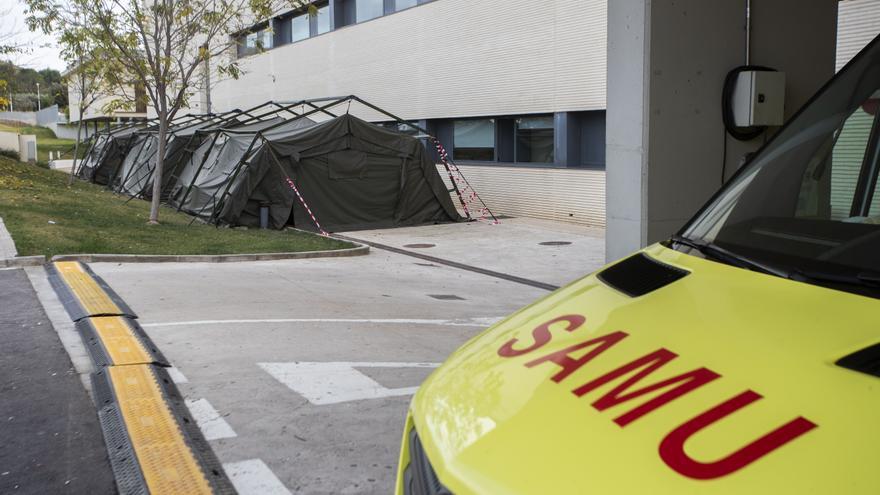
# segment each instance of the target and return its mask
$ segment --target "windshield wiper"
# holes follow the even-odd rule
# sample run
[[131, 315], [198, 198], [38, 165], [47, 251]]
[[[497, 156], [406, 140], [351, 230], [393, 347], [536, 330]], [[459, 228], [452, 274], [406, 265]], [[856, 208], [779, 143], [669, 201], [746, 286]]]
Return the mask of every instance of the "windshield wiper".
[[854, 274], [840, 273], [812, 270], [797, 269], [789, 271], [773, 267], [707, 242], [693, 239], [678, 235], [674, 235], [671, 239], [672, 242], [687, 246], [698, 251], [706, 257], [732, 265], [773, 275], [799, 282], [826, 283], [856, 286], [876, 289], [880, 288], [880, 272], [866, 270]]
[[853, 274], [824, 272], [820, 271], [798, 269], [792, 272], [789, 278], [796, 281], [807, 282], [823, 282], [827, 283], [849, 285], [872, 288], [880, 288], [880, 273], [871, 271], [863, 271]]
[[768, 274], [784, 278], [791, 278], [791, 273], [787, 271], [772, 267], [742, 255], [735, 253], [711, 243], [702, 240], [698, 240], [679, 235], [674, 235], [670, 238], [673, 243], [680, 244], [696, 250], [708, 258], [712, 259], [743, 268]]

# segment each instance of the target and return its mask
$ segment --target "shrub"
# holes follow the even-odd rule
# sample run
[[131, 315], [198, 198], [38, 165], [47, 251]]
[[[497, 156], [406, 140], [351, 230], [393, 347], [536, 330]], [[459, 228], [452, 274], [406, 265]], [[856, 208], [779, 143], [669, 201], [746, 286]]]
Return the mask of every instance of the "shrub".
[[0, 156], [1, 156], [13, 159], [18, 161], [20, 158], [19, 153], [13, 150], [4, 149], [0, 149]]

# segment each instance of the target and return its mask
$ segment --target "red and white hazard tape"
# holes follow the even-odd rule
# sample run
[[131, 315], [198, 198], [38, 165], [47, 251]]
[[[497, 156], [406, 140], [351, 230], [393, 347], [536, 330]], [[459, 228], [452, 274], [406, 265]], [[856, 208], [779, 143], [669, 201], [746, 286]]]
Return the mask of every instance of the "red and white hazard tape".
[[[445, 148], [436, 137], [430, 136], [430, 139], [434, 145], [442, 164], [447, 170], [450, 180], [457, 188], [458, 195], [465, 214], [469, 219], [474, 219], [471, 214], [472, 210], [469, 205], [478, 201], [483, 205], [481, 206], [477, 205], [475, 209], [478, 216], [477, 220], [486, 220], [491, 213], [479, 197], [476, 192], [464, 178], [459, 168], [449, 160], [448, 154]], [[493, 224], [501, 223], [492, 215], [494, 220]]]
[[325, 236], [329, 236], [329, 233], [324, 230], [307, 204], [293, 181], [290, 177], [286, 177], [286, 181], [288, 186], [294, 191], [297, 197], [309, 215], [311, 219], [319, 231], [321, 235]]

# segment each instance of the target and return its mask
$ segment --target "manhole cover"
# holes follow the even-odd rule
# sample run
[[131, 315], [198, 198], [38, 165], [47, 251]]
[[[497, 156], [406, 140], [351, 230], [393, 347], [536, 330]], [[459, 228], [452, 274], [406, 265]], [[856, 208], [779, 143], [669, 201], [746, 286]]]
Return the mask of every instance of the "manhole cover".
[[435, 295], [429, 294], [429, 297], [440, 300], [465, 300], [465, 299], [456, 295], [444, 294], [439, 294]]
[[573, 242], [565, 241], [548, 241], [546, 242], [540, 242], [539, 245], [546, 246], [560, 246], [571, 245], [572, 243]]
[[435, 244], [425, 243], [417, 243], [415, 244], [408, 244], [403, 246], [403, 247], [408, 248], [414, 248], [418, 249], [429, 248], [435, 247]]

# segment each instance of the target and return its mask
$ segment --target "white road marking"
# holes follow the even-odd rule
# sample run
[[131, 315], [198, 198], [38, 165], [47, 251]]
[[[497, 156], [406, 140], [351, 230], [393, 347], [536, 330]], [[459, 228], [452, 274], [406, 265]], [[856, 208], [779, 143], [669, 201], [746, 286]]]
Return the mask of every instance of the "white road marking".
[[205, 398], [194, 400], [186, 399], [185, 402], [206, 440], [213, 440], [236, 437], [237, 435], [230, 425], [225, 421], [211, 404]]
[[365, 323], [429, 325], [475, 327], [487, 327], [501, 320], [501, 317], [486, 317], [484, 318], [449, 319], [317, 319], [294, 318], [290, 319], [240, 319], [218, 320], [201, 320], [153, 323], [141, 323], [142, 327], [147, 328], [226, 324], [260, 324], [283, 323]]
[[166, 369], [167, 372], [172, 380], [175, 384], [188, 383], [188, 379], [175, 367], [173, 366]]
[[261, 459], [251, 459], [237, 462], [224, 463], [223, 468], [239, 495], [291, 495], [289, 490], [285, 487], [268, 466]]
[[410, 387], [389, 389], [354, 368], [436, 368], [439, 363], [375, 362], [292, 362], [290, 363], [258, 363], [259, 366], [283, 384], [316, 405], [326, 405], [361, 400], [410, 395], [416, 392], [419, 387]]

